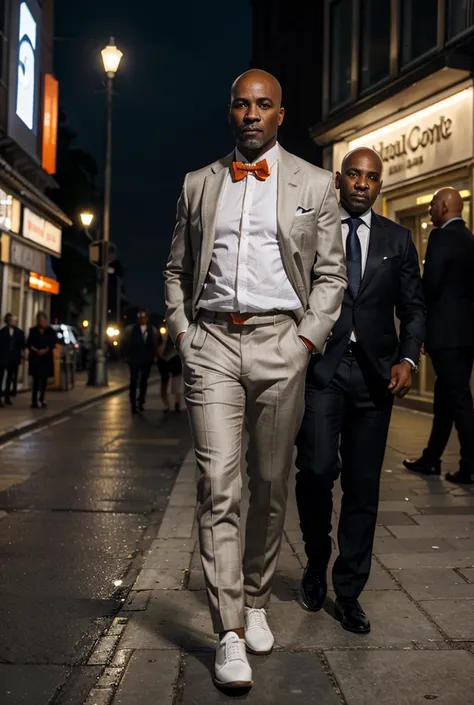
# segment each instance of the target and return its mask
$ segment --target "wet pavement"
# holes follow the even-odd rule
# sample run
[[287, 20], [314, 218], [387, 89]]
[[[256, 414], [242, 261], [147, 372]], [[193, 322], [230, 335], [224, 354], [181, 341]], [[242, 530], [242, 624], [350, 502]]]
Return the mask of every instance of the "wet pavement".
[[139, 571], [143, 554], [160, 526], [177, 473], [190, 444], [186, 414], [163, 415], [158, 398], [158, 386], [151, 387], [146, 413], [140, 417], [131, 418], [126, 394], [115, 396], [73, 412], [49, 425], [0, 446], [0, 701], [2, 705], [62, 703], [80, 703], [94, 683], [101, 668], [84, 667], [97, 640], [111, 625]]
[[[185, 416], [162, 416], [155, 390], [145, 418], [130, 420], [125, 396], [116, 396], [51, 427], [0, 449], [1, 478], [11, 485], [0, 494], [0, 549], [1, 553], [0, 704], [13, 705], [226, 705], [237, 700], [216, 690], [211, 682], [215, 637], [212, 632], [196, 540], [195, 468]], [[444, 705], [472, 705], [474, 686], [474, 489], [449, 485], [444, 479], [419, 477], [402, 469], [402, 458], [418, 455], [428, 434], [431, 418], [427, 415], [395, 409], [382, 476], [381, 498], [372, 573], [361, 601], [373, 624], [370, 636], [347, 634], [334, 619], [333, 592], [320, 614], [305, 613], [297, 599], [305, 558], [299, 530], [292, 480], [283, 545], [269, 608], [269, 621], [276, 637], [276, 648], [269, 657], [250, 656], [256, 686], [241, 698], [251, 705], [424, 705], [428, 700]], [[458, 457], [457, 440], [451, 439], [443, 470], [455, 470]], [[243, 518], [249, 504], [244, 478]]]

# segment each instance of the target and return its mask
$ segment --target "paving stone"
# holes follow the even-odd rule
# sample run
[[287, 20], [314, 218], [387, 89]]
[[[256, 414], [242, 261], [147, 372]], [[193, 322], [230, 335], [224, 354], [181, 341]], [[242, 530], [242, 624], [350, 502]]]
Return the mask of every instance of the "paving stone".
[[473, 567], [460, 569], [459, 572], [472, 583], [474, 583], [474, 565]]
[[145, 610], [148, 604], [151, 594], [151, 590], [132, 590], [129, 594], [127, 599], [121, 611], [141, 611]]
[[325, 653], [330, 666], [336, 677], [348, 705], [419, 705], [431, 701], [439, 705], [472, 705], [474, 685], [474, 657], [466, 652], [386, 651], [342, 652]]
[[180, 654], [174, 651], [137, 650], [132, 655], [120, 684], [113, 700], [113, 705], [172, 705], [175, 685], [178, 677], [180, 660]]
[[391, 571], [394, 576], [404, 588], [416, 586], [425, 586], [438, 585], [442, 587], [459, 583], [464, 581], [454, 569], [445, 567], [441, 568], [431, 567], [426, 568], [405, 568]]
[[387, 527], [394, 526], [416, 526], [416, 521], [408, 516], [408, 514], [400, 512], [388, 512], [382, 511], [378, 513], [378, 517], [377, 521], [379, 525], [382, 525]]
[[184, 539], [192, 538], [194, 528], [195, 512], [194, 508], [189, 508], [171, 507], [166, 512], [165, 516], [162, 521], [158, 535], [159, 539], [165, 538]]
[[273, 629], [277, 645], [291, 650], [366, 647], [382, 647], [414, 648], [418, 645], [424, 648], [437, 648], [436, 643], [442, 641], [442, 637], [429, 621], [402, 592], [395, 590], [388, 591], [367, 591], [362, 594], [361, 603], [372, 623], [372, 632], [362, 637], [343, 630], [333, 615], [333, 603], [328, 599], [323, 610], [316, 614], [306, 612], [297, 604], [272, 604], [269, 613], [269, 622]]
[[467, 599], [474, 600], [474, 584], [467, 583], [459, 577], [458, 583], [454, 583], [449, 585], [438, 585], [440, 584], [428, 585], [410, 586], [405, 588], [408, 594], [416, 601], [450, 599], [448, 600], [461, 599]]
[[[270, 657], [250, 657], [253, 674], [254, 686], [245, 697], [245, 702], [249, 705], [304, 705], [311, 703], [318, 703], [326, 705], [339, 705], [340, 701], [336, 691], [316, 654], [274, 652]], [[218, 690], [212, 685], [211, 678], [214, 657], [214, 653], [201, 653], [197, 654], [186, 654], [184, 660], [184, 694], [181, 705], [230, 705], [236, 702], [236, 695], [226, 695]]]
[[448, 551], [452, 549], [451, 545], [442, 539], [435, 540], [424, 538], [406, 538], [402, 539], [393, 537], [376, 539], [374, 549], [374, 554], [385, 553], [408, 553], [423, 552], [435, 550], [439, 550]]
[[378, 554], [378, 558], [385, 566], [391, 570], [417, 568], [426, 568], [430, 567], [439, 568], [469, 568], [474, 567], [474, 552], [457, 552], [451, 551], [450, 553], [438, 551], [427, 553], [399, 554]]
[[468, 641], [474, 641], [474, 600], [437, 600], [433, 601], [420, 602], [420, 604], [433, 619], [440, 628], [453, 640]]
[[185, 570], [165, 570], [143, 569], [140, 573], [134, 585], [134, 590], [180, 589], [183, 585], [185, 574]]
[[215, 639], [209, 614], [206, 594], [202, 591], [154, 591], [146, 611], [131, 614], [130, 620], [119, 645], [119, 649], [167, 649], [171, 650], [183, 648], [190, 650], [196, 650], [215, 647]]
[[409, 500], [405, 499], [399, 501], [391, 500], [381, 500], [379, 504], [379, 512], [398, 512], [407, 513], [410, 515], [415, 515], [419, 513], [413, 502]]
[[69, 671], [64, 667], [52, 665], [30, 665], [0, 664], [0, 702], [4, 705], [48, 705], [56, 691], [65, 683]]

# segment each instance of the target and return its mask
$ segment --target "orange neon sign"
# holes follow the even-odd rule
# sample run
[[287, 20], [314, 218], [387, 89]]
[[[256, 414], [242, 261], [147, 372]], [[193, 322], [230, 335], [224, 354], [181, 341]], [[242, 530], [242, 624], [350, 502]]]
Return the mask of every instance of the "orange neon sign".
[[37, 273], [31, 272], [29, 276], [29, 287], [33, 289], [47, 293], [57, 295], [60, 291], [60, 287], [59, 283], [55, 280], [41, 275]]
[[44, 78], [44, 97], [43, 120], [42, 160], [42, 166], [45, 171], [50, 174], [55, 174], [56, 170], [57, 142], [58, 120], [58, 81], [50, 74], [46, 74]]

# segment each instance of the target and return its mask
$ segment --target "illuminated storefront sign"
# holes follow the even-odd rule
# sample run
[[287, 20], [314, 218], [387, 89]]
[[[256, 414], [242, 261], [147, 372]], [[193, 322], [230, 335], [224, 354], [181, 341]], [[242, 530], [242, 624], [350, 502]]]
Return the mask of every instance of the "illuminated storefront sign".
[[46, 293], [55, 295], [59, 293], [60, 289], [60, 285], [56, 280], [46, 277], [34, 272], [31, 272], [29, 278], [29, 288], [37, 290]]
[[58, 121], [58, 83], [51, 74], [46, 74], [44, 80], [44, 97], [43, 120], [42, 160], [43, 169], [50, 174], [55, 174], [56, 170], [57, 139]]
[[23, 215], [23, 236], [26, 238], [51, 251], [57, 255], [60, 255], [61, 251], [62, 233], [61, 229], [26, 208], [25, 207]]
[[18, 59], [18, 75], [16, 105], [16, 114], [30, 130], [34, 130], [34, 116], [36, 81], [36, 59], [37, 37], [37, 24], [26, 2], [21, 2], [20, 9]]
[[350, 141], [348, 145], [349, 150], [364, 146], [371, 147], [380, 154], [384, 162], [384, 187], [461, 162], [472, 157], [473, 153], [473, 89], [469, 88], [412, 114], [384, 127]]

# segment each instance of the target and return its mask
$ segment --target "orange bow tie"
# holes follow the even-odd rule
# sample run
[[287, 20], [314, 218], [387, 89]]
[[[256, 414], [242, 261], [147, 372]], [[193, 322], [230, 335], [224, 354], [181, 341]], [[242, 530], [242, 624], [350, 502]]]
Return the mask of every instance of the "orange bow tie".
[[253, 165], [235, 161], [232, 162], [232, 170], [234, 182], [242, 180], [251, 172], [253, 172], [258, 180], [265, 181], [271, 173], [266, 160], [263, 160]]

